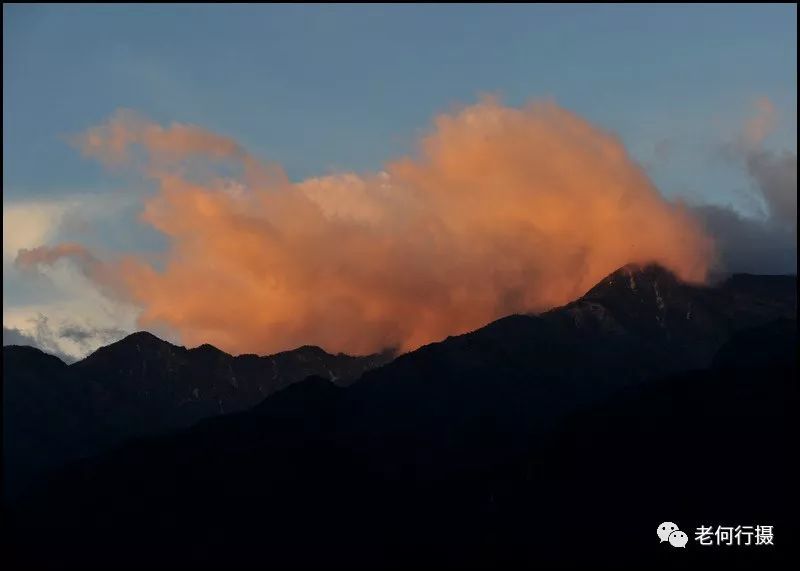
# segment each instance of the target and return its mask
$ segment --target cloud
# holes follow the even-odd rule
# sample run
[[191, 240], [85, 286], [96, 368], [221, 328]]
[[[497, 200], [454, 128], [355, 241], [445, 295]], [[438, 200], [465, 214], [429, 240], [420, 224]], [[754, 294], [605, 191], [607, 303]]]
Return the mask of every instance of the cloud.
[[750, 189], [753, 198], [763, 206], [761, 218], [743, 216], [730, 209], [720, 206], [704, 206], [694, 209], [717, 243], [719, 255], [718, 261], [722, 269], [732, 272], [766, 273], [773, 274], [796, 273], [797, 213], [797, 154], [787, 150], [777, 151], [766, 148], [765, 141], [777, 125], [778, 119], [774, 106], [767, 98], [761, 98], [756, 103], [754, 116], [746, 122], [738, 140], [726, 147], [726, 155], [737, 164], [742, 165], [752, 182]]
[[[122, 239], [116, 239], [118, 243], [130, 243], [130, 214], [140, 208], [141, 196], [113, 192], [108, 194], [76, 193], [56, 199], [44, 199], [29, 201], [6, 201], [3, 206], [4, 238], [4, 307], [18, 305], [22, 300], [31, 301], [31, 293], [35, 289], [49, 300], [75, 294], [77, 289], [95, 288], [100, 283], [112, 294], [114, 275], [104, 275], [105, 267], [95, 252], [102, 252], [110, 237], [109, 232], [119, 232]], [[85, 279], [76, 279], [76, 274], [57, 261], [67, 258]], [[75, 240], [88, 240], [92, 245], [91, 251], [87, 245]], [[50, 281], [50, 287], [42, 287], [45, 281]], [[44, 276], [47, 280], [35, 279]]]
[[86, 156], [93, 157], [110, 166], [122, 165], [133, 159], [129, 151], [138, 146], [147, 151], [150, 162], [163, 160], [169, 162], [181, 161], [194, 155], [219, 159], [243, 157], [244, 152], [235, 141], [212, 133], [195, 126], [175, 123], [166, 128], [143, 119], [130, 110], [119, 110], [107, 123], [88, 130], [72, 140]]
[[35, 339], [23, 333], [18, 329], [14, 328], [8, 328], [3, 325], [3, 346], [10, 345], [15, 345], [36, 346]]
[[48, 318], [40, 314], [36, 319], [31, 319], [29, 323], [33, 326], [29, 334], [23, 334], [33, 341], [32, 345], [44, 351], [58, 356], [66, 361], [74, 361], [71, 357], [61, 352], [57, 342], [57, 338], [48, 323]]
[[[146, 200], [141, 218], [171, 241], [162, 270], [139, 256], [121, 256], [103, 262], [104, 276], [116, 275], [127, 297], [142, 308], [139, 326], [172, 328], [187, 345], [211, 342], [231, 352], [269, 353], [312, 342], [335, 352], [366, 353], [392, 346], [408, 350], [449, 335], [471, 330], [508, 313], [540, 311], [580, 296], [606, 274], [629, 262], [660, 262], [690, 281], [705, 279], [714, 247], [688, 209], [665, 200], [615, 137], [551, 102], [536, 102], [514, 109], [490, 99], [438, 117], [431, 132], [420, 141], [416, 156], [390, 161], [380, 173], [342, 173], [291, 183], [280, 167], [258, 161], [233, 141], [192, 126], [174, 124], [166, 128], [124, 113], [76, 138], [84, 153], [116, 167], [131, 165], [158, 184], [158, 193]], [[18, 260], [24, 266], [47, 264], [64, 257], [93, 268], [93, 260], [73, 246], [24, 253]]]
[[775, 107], [769, 99], [765, 97], [761, 97], [755, 103], [756, 113], [746, 123], [741, 138], [741, 145], [746, 149], [756, 148], [760, 146], [777, 125], [777, 117]]
[[58, 331], [58, 337], [65, 339], [69, 339], [88, 349], [99, 340], [103, 345], [112, 342], [116, 341], [128, 335], [128, 331], [113, 327], [88, 327], [79, 325], [75, 323], [69, 323], [60, 327]]
[[101, 220], [112, 220], [116, 223], [125, 211], [138, 204], [141, 199], [130, 192], [114, 192], [105, 194], [89, 193], [72, 193], [57, 199], [17, 200], [3, 198], [3, 266], [11, 266], [21, 249], [33, 249], [43, 245], [62, 240], [64, 234], [80, 235], [85, 237], [91, 226]]
[[766, 223], [762, 220], [745, 217], [726, 207], [706, 205], [693, 209], [710, 234], [714, 236], [718, 252], [718, 269], [725, 272], [740, 272], [762, 274], [797, 274], [796, 232], [776, 224]]
[[754, 189], [765, 204], [770, 223], [796, 228], [797, 220], [797, 152], [782, 151], [778, 152], [765, 148], [764, 142], [777, 126], [778, 119], [775, 107], [768, 98], [762, 97], [755, 103], [756, 111], [754, 116], [747, 121], [738, 145], [738, 155], [744, 162], [747, 171], [755, 184]]
[[56, 356], [68, 363], [73, 362], [102, 346], [116, 341], [129, 334], [124, 330], [113, 327], [99, 327], [88, 324], [81, 324], [73, 321], [69, 318], [60, 320], [55, 326], [51, 318], [39, 314], [32, 317], [26, 318], [21, 326], [9, 326], [3, 325], [3, 345], [22, 345], [31, 346]]
[[[117, 337], [117, 332], [134, 330], [139, 309], [119, 297], [112, 287], [106, 284], [106, 267], [90, 254], [78, 248], [65, 247], [41, 248], [21, 251], [19, 261], [11, 270], [20, 267], [21, 273], [10, 282], [4, 277], [4, 290], [12, 289], [15, 301], [7, 294], [3, 310], [3, 322], [6, 327], [15, 329], [35, 340], [32, 344], [48, 352], [75, 359], [82, 357]], [[27, 299], [14, 289], [39, 287], [44, 282], [45, 288]], [[92, 264], [99, 265], [102, 271], [92, 270]], [[86, 264], [86, 268], [81, 268], [79, 264]]]
[[38, 246], [50, 240], [55, 233], [66, 210], [66, 205], [62, 203], [50, 202], [33, 202], [9, 203], [3, 202], [3, 260], [5, 265], [13, 261], [20, 249]]
[[[59, 198], [18, 201], [5, 200], [3, 206], [4, 238], [3, 320], [7, 340], [21, 334], [26, 342], [69, 361], [82, 357], [115, 337], [114, 331], [133, 330], [139, 310], [116, 294], [114, 276], [105, 274], [106, 268], [94, 250], [73, 240], [94, 237], [94, 244], [103, 244], [108, 235], [92, 235], [98, 224], [117, 227], [124, 222], [122, 217], [138, 197], [115, 193], [103, 194], [73, 193]], [[76, 328], [80, 328], [86, 333], [81, 339], [75, 336]]]
[[747, 171], [755, 182], [756, 188], [766, 205], [770, 222], [784, 227], [796, 229], [797, 221], [797, 154], [785, 151], [779, 153], [758, 148], [747, 153], [746, 160]]
[[61, 260], [69, 260], [81, 273], [88, 281], [91, 286], [96, 287], [109, 299], [117, 299], [124, 302], [125, 295], [124, 291], [125, 285], [121, 282], [115, 268], [104, 263], [82, 245], [75, 243], [63, 243], [53, 246], [41, 246], [31, 249], [20, 249], [14, 263], [15, 267], [25, 272], [40, 271], [45, 272]]
[[25, 270], [34, 268], [41, 264], [45, 265], [49, 265], [62, 258], [68, 258], [73, 260], [83, 269], [88, 273], [91, 273], [91, 268], [100, 262], [84, 247], [79, 244], [71, 243], [64, 243], [53, 247], [41, 246], [30, 249], [20, 249], [15, 260], [15, 264], [20, 268]]
[[9, 328], [3, 325], [3, 346], [12, 345], [17, 345], [34, 347], [59, 358], [66, 363], [70, 363], [75, 361], [74, 357], [61, 352], [57, 347], [53, 346], [51, 333], [46, 329], [46, 320], [43, 327], [37, 327], [34, 335], [29, 335], [16, 328]]
[[18, 329], [14, 328], [8, 328], [3, 325], [3, 346], [13, 345], [34, 347], [57, 357], [68, 364], [76, 361], [76, 357], [64, 353], [57, 349], [45, 346], [35, 337], [24, 333]]

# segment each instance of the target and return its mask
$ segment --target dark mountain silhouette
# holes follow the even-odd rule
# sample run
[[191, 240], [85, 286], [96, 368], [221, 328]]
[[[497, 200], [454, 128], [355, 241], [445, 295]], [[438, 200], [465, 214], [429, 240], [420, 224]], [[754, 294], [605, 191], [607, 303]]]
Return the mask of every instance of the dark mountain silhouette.
[[765, 277], [768, 287], [753, 287], [758, 278], [734, 278], [713, 289], [680, 283], [671, 273], [657, 266], [640, 268], [626, 267], [612, 274], [576, 302], [538, 316], [510, 316], [474, 332], [423, 347], [365, 375], [350, 389], [337, 430], [346, 431], [352, 426], [354, 446], [367, 451], [393, 446], [392, 456], [373, 455], [386, 463], [373, 469], [415, 476], [435, 470], [458, 470], [495, 461], [528, 444], [531, 437], [546, 432], [554, 420], [628, 385], [696, 368], [707, 368], [719, 348], [736, 331], [781, 318], [794, 318], [796, 311], [796, 277]]
[[[797, 349], [795, 277], [737, 276], [712, 289], [682, 284], [661, 267], [627, 268], [612, 274], [578, 301], [540, 316], [510, 316], [471, 333], [429, 345], [364, 374], [358, 382], [344, 389], [319, 376], [288, 386], [249, 410], [210, 418], [185, 431], [135, 440], [109, 453], [73, 464], [12, 506], [10, 545], [35, 566], [136, 567], [154, 563], [183, 568], [257, 567], [356, 568], [560, 566], [645, 567], [681, 565], [678, 554], [658, 545], [654, 530], [662, 520], [676, 521], [687, 528], [705, 523], [790, 526], [781, 503], [793, 474], [785, 465], [787, 409], [793, 412]], [[698, 552], [692, 544], [690, 557], [723, 557], [728, 565], [753, 560], [765, 565], [785, 555], [785, 547], [728, 556]], [[51, 549], [34, 549], [46, 537]]]
[[274, 392], [311, 375], [320, 375], [345, 386], [367, 370], [387, 362], [392, 356], [390, 352], [362, 357], [329, 354], [317, 347], [306, 346], [269, 356], [243, 355], [234, 357], [210, 345], [189, 349], [171, 344], [145, 332], [139, 332], [98, 350], [82, 360], [68, 366], [57, 358], [30, 347], [16, 346], [3, 347], [4, 436], [5, 492], [12, 495], [47, 470], [79, 458], [93, 455], [117, 445], [129, 437], [160, 433], [189, 426], [203, 418], [252, 407]]
[[[796, 320], [784, 319], [738, 333], [719, 350], [710, 369], [690, 371], [622, 390], [595, 407], [567, 418], [546, 445], [518, 461], [479, 477], [493, 501], [474, 517], [489, 517], [493, 523], [483, 546], [497, 559], [503, 560], [503, 552], [513, 553], [515, 563], [542, 563], [543, 550], [553, 563], [569, 567], [591, 567], [602, 561], [604, 568], [683, 568], [701, 564], [702, 568], [778, 568], [796, 556], [797, 465], [792, 459], [798, 400], [797, 371], [798, 345]], [[702, 547], [693, 539], [698, 526], [772, 525], [779, 536], [774, 547]], [[674, 521], [689, 535], [688, 556], [656, 541], [654, 528], [663, 521]], [[501, 552], [494, 551], [496, 537], [503, 547]]]

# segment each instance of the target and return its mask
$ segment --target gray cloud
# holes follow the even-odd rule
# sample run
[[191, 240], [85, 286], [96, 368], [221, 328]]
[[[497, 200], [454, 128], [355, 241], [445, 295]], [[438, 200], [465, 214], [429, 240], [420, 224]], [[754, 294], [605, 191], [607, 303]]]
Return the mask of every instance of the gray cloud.
[[98, 342], [104, 345], [118, 340], [126, 336], [128, 333], [122, 329], [114, 328], [92, 328], [84, 327], [74, 324], [68, 324], [60, 328], [58, 332], [58, 337], [72, 340], [80, 345], [88, 351]]
[[114, 328], [97, 328], [68, 323], [56, 329], [51, 326], [47, 317], [40, 315], [31, 321], [34, 325], [34, 329], [30, 334], [15, 328], [3, 326], [3, 345], [23, 345], [35, 347], [43, 351], [56, 356], [68, 363], [76, 361], [75, 357], [66, 353], [61, 348], [64, 340], [70, 341], [79, 348], [79, 354], [87, 354], [93, 351], [96, 347], [114, 342], [126, 336], [128, 332]]
[[796, 232], [781, 225], [766, 221], [743, 217], [731, 209], [717, 206], [702, 206], [693, 209], [715, 240], [719, 257], [720, 270], [736, 273], [781, 274], [793, 274], [797, 272], [796, 249]]
[[796, 233], [797, 219], [797, 155], [786, 151], [779, 153], [757, 149], [748, 152], [746, 159], [747, 171], [756, 183], [756, 187], [767, 207], [771, 224], [794, 228]]
[[722, 153], [727, 159], [743, 166], [753, 183], [750, 190], [754, 199], [763, 205], [763, 218], [745, 217], [729, 208], [718, 206], [698, 206], [694, 210], [716, 242], [721, 271], [775, 274], [797, 274], [797, 154], [788, 150], [776, 151], [765, 148], [763, 143], [776, 124], [774, 108], [766, 98], [757, 101], [757, 113], [746, 125], [739, 139], [723, 146]]
[[75, 358], [60, 351], [54, 348], [45, 340], [44, 344], [39, 338], [39, 330], [38, 326], [36, 336], [29, 335], [15, 328], [9, 328], [3, 325], [3, 346], [13, 345], [17, 345], [34, 347], [57, 357], [67, 363], [75, 362]]
[[2, 340], [3, 346], [10, 345], [15, 345], [36, 346], [36, 340], [15, 328], [8, 328], [3, 325], [3, 331]]
[[746, 217], [727, 207], [707, 205], [695, 207], [694, 211], [716, 242], [720, 271], [773, 274], [797, 274], [797, 156], [786, 152], [779, 155], [760, 151], [747, 157], [747, 169], [755, 181], [754, 190], [763, 201], [767, 209], [763, 218]]

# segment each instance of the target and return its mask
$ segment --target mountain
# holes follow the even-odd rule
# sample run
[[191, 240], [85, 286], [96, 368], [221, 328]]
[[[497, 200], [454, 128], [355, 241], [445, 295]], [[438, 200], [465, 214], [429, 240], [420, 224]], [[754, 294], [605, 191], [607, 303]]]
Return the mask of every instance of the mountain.
[[[46, 567], [51, 554], [84, 567], [142, 566], [157, 555], [161, 564], [186, 568], [269, 566], [278, 568], [493, 567], [602, 563], [606, 567], [653, 567], [672, 560], [653, 560], [642, 531], [670, 518], [696, 522], [787, 523], [778, 503], [788, 477], [779, 470], [787, 453], [783, 435], [797, 372], [796, 277], [736, 276], [713, 288], [683, 284], [662, 268], [651, 266], [619, 269], [574, 303], [537, 316], [509, 316], [470, 333], [428, 345], [364, 374], [358, 382], [344, 389], [319, 376], [295, 383], [248, 410], [209, 418], [186, 430], [131, 441], [109, 453], [73, 464], [12, 506], [12, 543], [25, 555], [44, 536], [57, 547], [37, 562]], [[738, 493], [742, 507], [697, 484], [726, 477], [718, 489]], [[770, 487], [761, 504], [754, 480], [760, 466]], [[743, 450], [732, 435], [742, 435]], [[772, 438], [759, 448], [759, 438]]]
[[[566, 568], [606, 567], [611, 568], [784, 568], [782, 564], [797, 557], [795, 538], [798, 470], [794, 457], [798, 399], [797, 371], [798, 346], [797, 323], [795, 319], [782, 319], [736, 333], [717, 353], [709, 368], [684, 372], [620, 390], [596, 405], [565, 418], [546, 445], [484, 475], [480, 479], [493, 498], [491, 505], [475, 506], [472, 523], [483, 517], [491, 518], [490, 532], [501, 537], [518, 564], [542, 564], [543, 557]], [[770, 548], [760, 550], [744, 547], [701, 548], [693, 539], [698, 526], [772, 525], [783, 539]], [[655, 525], [663, 521], [674, 521], [690, 536], [690, 558], [676, 556], [671, 548], [654, 542]], [[580, 539], [580, 550], [571, 549], [575, 537]], [[475, 504], [482, 499], [476, 495], [471, 500]]]
[[351, 431], [359, 449], [378, 451], [391, 441], [409, 446], [401, 455], [398, 443], [392, 455], [373, 454], [377, 469], [387, 474], [416, 474], [464, 469], [498, 461], [528, 445], [532, 435], [545, 433], [556, 419], [622, 388], [654, 378], [710, 366], [717, 351], [736, 331], [796, 315], [796, 277], [733, 277], [714, 288], [681, 283], [672, 273], [658, 266], [627, 267], [612, 273], [577, 301], [540, 315], [518, 315], [504, 318], [476, 331], [423, 347], [363, 376], [349, 391], [339, 431]]
[[[83, 568], [139, 568], [156, 558], [165, 566], [185, 568], [468, 568], [675, 568], [700, 563], [713, 568], [777, 568], [791, 553], [796, 522], [788, 499], [797, 477], [787, 432], [797, 404], [797, 321], [781, 320], [736, 334], [720, 351], [710, 367], [626, 387], [589, 407], [563, 417], [546, 438], [502, 462], [450, 472], [444, 478], [408, 474], [387, 478], [373, 473], [368, 455], [331, 436], [348, 391], [318, 377], [294, 384], [251, 411], [208, 419], [187, 432], [131, 443], [113, 453], [72, 467], [14, 515], [10, 541], [40, 568], [53, 564], [78, 564]], [[698, 525], [773, 525], [778, 535], [777, 549], [734, 548], [703, 551], [694, 543], [683, 557], [657, 543], [654, 527], [663, 520], [677, 521], [691, 536]], [[397, 443], [387, 443], [380, 454], [404, 453]], [[50, 550], [31, 549], [46, 537]], [[425, 432], [421, 430], [416, 446], [425, 446]]]
[[68, 366], [57, 358], [30, 347], [14, 346], [3, 347], [4, 437], [5, 493], [13, 495], [32, 479], [51, 469], [76, 459], [93, 455], [116, 446], [127, 438], [159, 433], [190, 426], [202, 418], [251, 408], [274, 392], [311, 375], [319, 375], [344, 386], [366, 371], [389, 361], [392, 356], [389, 352], [362, 357], [329, 354], [317, 347], [306, 346], [269, 356], [243, 355], [234, 357], [210, 345], [189, 349], [171, 344], [145, 332], [139, 332], [98, 350], [82, 360]]
[[609, 275], [578, 300], [545, 314], [546, 318], [557, 321], [585, 335], [619, 339], [624, 337], [641, 342], [641, 348], [649, 355], [656, 353], [680, 357], [678, 370], [689, 366], [706, 367], [709, 358], [735, 331], [756, 326], [781, 317], [794, 317], [796, 309], [796, 278], [792, 276], [759, 276], [735, 274], [714, 288], [682, 283], [672, 273], [657, 265], [641, 267], [629, 265]]

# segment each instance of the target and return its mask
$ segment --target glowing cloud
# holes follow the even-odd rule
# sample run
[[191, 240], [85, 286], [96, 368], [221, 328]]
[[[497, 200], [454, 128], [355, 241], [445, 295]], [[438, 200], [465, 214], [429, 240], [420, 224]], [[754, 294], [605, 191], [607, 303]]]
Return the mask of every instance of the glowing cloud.
[[[344, 173], [291, 183], [280, 168], [259, 162], [233, 141], [187, 125], [159, 126], [126, 113], [76, 139], [84, 153], [110, 164], [135, 164], [158, 184], [158, 193], [146, 201], [142, 218], [172, 241], [162, 270], [135, 256], [114, 262], [114, 272], [128, 297], [141, 307], [140, 326], [173, 328], [187, 345], [211, 342], [231, 352], [272, 352], [304, 344], [317, 344], [329, 350], [364, 353], [392, 346], [405, 350], [473, 329], [509, 313], [540, 311], [578, 297], [608, 273], [629, 262], [660, 262], [687, 280], [704, 281], [713, 246], [684, 206], [666, 201], [629, 156], [618, 139], [551, 102], [535, 102], [521, 109], [506, 107], [491, 99], [438, 118], [431, 133], [420, 142], [418, 156], [389, 162], [379, 174]], [[22, 263], [49, 261], [46, 251], [23, 255]], [[133, 149], [144, 149], [144, 165], [134, 160]], [[208, 165], [226, 162], [226, 177]], [[69, 249], [61, 254], [83, 256]]]

